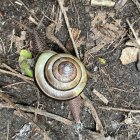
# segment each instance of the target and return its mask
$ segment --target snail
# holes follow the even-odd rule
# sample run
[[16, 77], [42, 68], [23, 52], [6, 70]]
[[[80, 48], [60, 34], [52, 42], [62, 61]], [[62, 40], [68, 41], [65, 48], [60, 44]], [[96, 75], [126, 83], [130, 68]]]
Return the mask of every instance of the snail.
[[[35, 65], [35, 72], [34, 77], [36, 82], [38, 86], [41, 90], [44, 93], [48, 96], [54, 99], [61, 100], [67, 100], [70, 109], [76, 122], [76, 123], [80, 123], [80, 113], [81, 99], [80, 94], [83, 90], [86, 84], [87, 80], [87, 74], [84, 65], [75, 57], [69, 54], [65, 54], [65, 53], [61, 54], [57, 54], [56, 52], [48, 50], [48, 48], [45, 42], [41, 37], [38, 31], [38, 28], [33, 30], [30, 29], [16, 20], [13, 21], [23, 28], [25, 28], [29, 32], [31, 40], [32, 52], [36, 55], [41, 52], [41, 53], [38, 58]], [[67, 49], [63, 47], [63, 45], [54, 37], [52, 37], [56, 39], [52, 42], [56, 42], [61, 49], [65, 52], [68, 53]], [[52, 39], [51, 36], [50, 39]], [[43, 51], [46, 50], [48, 51]]]
[[50, 97], [60, 100], [68, 100], [73, 98], [77, 96], [81, 93], [85, 86], [86, 85], [87, 77], [86, 71], [84, 65], [75, 57], [69, 54], [57, 54], [56, 52], [50, 51], [46, 51], [41, 54], [38, 59], [35, 66], [35, 79], [38, 85], [43, 92], [44, 93]]
[[[54, 99], [61, 100], [68, 100], [68, 102], [71, 106], [70, 109], [75, 107], [72, 107], [74, 104], [75, 106], [79, 104], [80, 107], [80, 101], [81, 97], [79, 96], [81, 92], [82, 92], [86, 85], [87, 79], [87, 74], [84, 66], [79, 59], [69, 54], [64, 53], [60, 54], [57, 53], [53, 51], [48, 50], [41, 53], [38, 58], [35, 65], [35, 80], [37, 84], [43, 93], [44, 93], [48, 96]], [[77, 120], [76, 117], [76, 113], [74, 117], [76, 121], [79, 121], [79, 117]], [[75, 104], [75, 100], [79, 102]], [[71, 112], [73, 113], [75, 109], [73, 109]], [[76, 112], [78, 117], [78, 115], [79, 113]]]

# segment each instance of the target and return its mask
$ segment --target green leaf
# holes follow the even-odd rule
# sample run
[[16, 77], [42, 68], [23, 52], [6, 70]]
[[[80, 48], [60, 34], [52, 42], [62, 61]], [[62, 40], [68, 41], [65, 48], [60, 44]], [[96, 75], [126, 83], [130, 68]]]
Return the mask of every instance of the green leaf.
[[25, 49], [22, 49], [20, 52], [20, 56], [24, 57], [26, 59], [31, 59], [32, 57], [32, 56], [31, 52]]
[[26, 75], [30, 77], [33, 77], [33, 70], [31, 70], [30, 66], [27, 61], [28, 60], [23, 60], [20, 65], [21, 69], [25, 74]]

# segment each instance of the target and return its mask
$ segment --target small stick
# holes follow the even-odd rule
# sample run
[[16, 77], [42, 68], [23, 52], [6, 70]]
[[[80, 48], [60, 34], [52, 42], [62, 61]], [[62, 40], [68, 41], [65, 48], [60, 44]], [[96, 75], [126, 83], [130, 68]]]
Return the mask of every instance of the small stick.
[[4, 43], [1, 37], [0, 36], [0, 40], [2, 48], [3, 53], [6, 54], [6, 49], [5, 51]]
[[101, 122], [96, 111], [96, 110], [92, 104], [92, 102], [83, 94], [81, 94], [81, 96], [85, 101], [84, 102], [85, 106], [89, 108], [91, 111], [93, 117], [96, 123], [96, 131], [103, 132], [103, 127]]
[[14, 39], [15, 29], [13, 29], [12, 32], [11, 41], [10, 46], [8, 51], [9, 53], [12, 48], [12, 45], [14, 41]]
[[38, 19], [32, 11], [26, 6], [22, 0], [18, 0], [24, 7], [29, 13], [30, 14], [38, 21], [40, 21]]
[[2, 66], [10, 71], [14, 73], [18, 73], [17, 74], [19, 73], [12, 68], [6, 64], [4, 63], [2, 63]]
[[1, 98], [10, 104], [10, 106], [14, 108], [20, 113], [21, 113], [22, 116], [34, 124], [40, 131], [43, 136], [44, 134], [45, 132], [47, 136], [47, 133], [41, 129], [41, 127], [36, 124], [33, 120], [20, 109], [13, 103], [5, 93], [1, 93], [0, 91], [0, 98]]
[[[6, 71], [6, 70], [0, 69], [0, 71], [1, 73], [10, 74], [10, 75], [16, 76], [16, 77], [21, 78], [23, 80], [29, 83], [32, 84], [33, 81], [34, 81], [32, 78], [30, 78], [19, 73], [13, 73], [14, 72]], [[32, 81], [32, 82], [31, 81]]]
[[46, 15], [44, 14], [46, 13], [42, 12], [43, 16], [54, 23], [56, 24], [58, 23], [54, 20], [50, 18]]
[[32, 32], [32, 30], [25, 25], [14, 19], [13, 18], [13, 22], [14, 22], [19, 26], [23, 28], [29, 32]]
[[58, 121], [63, 123], [67, 125], [72, 125], [72, 121], [69, 120], [54, 114], [44, 111], [40, 109], [37, 109], [33, 107], [27, 106], [17, 105], [17, 107], [18, 107], [22, 110], [27, 112], [34, 113], [36, 112], [39, 116], [40, 115], [51, 118]]
[[140, 113], [140, 110], [134, 110], [128, 109], [120, 108], [106, 107], [98, 107], [101, 109], [108, 110], [108, 111], [112, 110], [116, 111], [127, 112], [136, 113]]
[[107, 105], [109, 101], [108, 100], [107, 98], [106, 98], [100, 93], [96, 90], [94, 88], [93, 92], [99, 99], [100, 97], [101, 102], [102, 101]]
[[102, 6], [113, 7], [115, 4], [116, 3], [110, 0], [90, 0], [91, 5], [92, 5]]
[[46, 29], [46, 37], [50, 40], [55, 43], [66, 53], [68, 53], [68, 51], [60, 41], [55, 37], [53, 33], [53, 29], [55, 24], [53, 23], [49, 25]]
[[79, 60], [80, 58], [79, 54], [77, 48], [77, 47], [75, 43], [74, 39], [72, 35], [70, 26], [66, 12], [64, 9], [63, 4], [61, 0], [58, 0], [58, 3], [63, 14], [67, 28], [72, 42], [76, 55]]
[[8, 119], [7, 124], [7, 135], [6, 140], [9, 140], [9, 132], [10, 128], [9, 130], [10, 121]]
[[132, 0], [132, 1], [137, 7], [140, 13], [140, 2], [139, 4], [138, 0]]
[[[20, 104], [13, 104], [21, 110], [25, 112], [34, 113], [38, 113], [36, 114], [51, 118], [52, 119], [56, 120], [63, 123], [67, 125], [72, 125], [73, 123], [73, 122], [67, 119], [57, 115], [47, 112], [43, 110], [28, 106], [18, 105]], [[4, 104], [5, 103], [0, 103], [0, 109], [5, 108], [16, 109], [14, 106], [6, 103]]]
[[2, 86], [2, 88], [5, 88], [10, 87], [11, 88], [13, 86], [18, 86], [16, 85], [27, 83], [25, 82], [17, 82], [15, 83], [9, 84], [5, 86]]
[[138, 38], [133, 28], [128, 19], [126, 19], [127, 23], [128, 23], [129, 27], [131, 30], [136, 40], [138, 40]]

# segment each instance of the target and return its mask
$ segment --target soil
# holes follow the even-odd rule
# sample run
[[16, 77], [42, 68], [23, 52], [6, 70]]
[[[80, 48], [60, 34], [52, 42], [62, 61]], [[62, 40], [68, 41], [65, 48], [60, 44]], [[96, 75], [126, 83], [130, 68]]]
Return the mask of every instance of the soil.
[[[134, 29], [140, 33], [140, 12], [137, 7], [132, 1], [128, 1], [124, 6], [118, 9], [107, 7], [91, 6], [84, 0], [67, 1], [64, 2], [71, 28], [78, 28], [81, 32], [80, 37], [84, 37], [84, 43], [80, 46], [78, 48], [81, 59], [87, 69], [93, 74], [92, 77], [88, 77], [88, 81], [86, 87], [83, 92], [91, 101], [93, 104], [103, 125], [106, 140], [140, 140], [140, 114], [123, 111], [102, 109], [101, 107], [107, 107], [122, 108], [136, 110], [140, 109], [140, 84], [139, 73], [136, 67], [136, 62], [124, 66], [119, 59], [122, 51], [126, 46], [125, 44], [129, 37], [133, 37], [132, 33], [126, 21], [127, 18], [131, 23], [135, 22]], [[19, 37], [24, 29], [16, 25], [12, 20], [15, 19], [30, 28], [36, 28], [36, 25], [32, 24], [28, 19], [31, 14], [30, 11], [34, 12], [34, 14], [40, 21], [43, 16], [43, 11], [48, 18], [44, 18], [43, 22], [46, 27], [53, 22], [49, 19], [55, 20], [55, 18], [59, 12], [59, 6], [56, 0], [21, 0], [25, 5], [20, 5], [14, 0], [1, 0], [0, 5], [0, 68], [4, 69], [1, 64], [4, 63], [11, 67], [16, 71], [21, 72], [18, 60], [20, 47], [29, 48], [30, 46], [28, 34], [23, 46], [16, 46], [14, 41], [11, 45], [11, 38], [13, 29], [15, 29], [15, 35]], [[24, 105], [35, 107], [39, 104], [39, 108], [51, 113], [73, 120], [66, 103], [67, 102], [57, 101], [50, 98], [36, 89], [36, 87], [12, 75], [0, 73], [0, 90], [10, 97], [10, 98], [14, 103]], [[86, 56], [86, 52], [97, 46], [96, 38], [96, 34], [91, 36], [91, 28], [93, 28], [91, 23], [98, 12], [105, 14], [114, 13], [114, 20], [121, 20], [120, 25], [127, 33], [122, 38], [121, 43], [118, 43], [121, 37], [115, 40], [116, 45], [108, 43], [100, 50], [96, 53], [92, 53]], [[22, 116], [13, 109], [0, 107], [0, 140], [5, 140], [9, 139], [24, 140], [28, 139], [37, 140], [43, 140], [43, 137], [38, 129], [32, 126], [32, 133], [28, 134], [24, 137], [18, 137], [17, 135], [24, 126], [32, 123], [29, 119]], [[71, 126], [66, 125], [53, 119], [47, 118], [43, 116], [37, 115], [35, 122], [43, 131], [46, 131], [50, 139], [55, 140], [76, 140], [80, 139], [78, 134], [75, 129], [75, 125]], [[89, 109], [83, 105], [81, 109], [81, 121], [83, 125], [83, 129], [81, 133], [84, 140], [93, 140], [92, 134], [96, 131], [95, 122]], [[60, 28], [55, 32], [55, 36], [65, 45], [69, 39], [68, 31], [62, 15], [61, 19], [62, 21]], [[109, 103], [106, 105], [93, 93], [93, 89], [95, 89], [108, 99]], [[98, 60], [98, 58], [103, 58], [107, 62], [105, 64], [101, 64]], [[50, 47], [55, 48], [55, 45], [48, 40]], [[26, 113], [34, 120], [35, 119], [33, 114]], [[14, 83], [18, 83], [17, 85], [11, 86], [7, 86]], [[0, 105], [5, 102], [1, 98]], [[112, 22], [111, 18], [108, 22]], [[56, 51], [60, 52], [58, 48]], [[27, 8], [24, 8], [26, 4]]]

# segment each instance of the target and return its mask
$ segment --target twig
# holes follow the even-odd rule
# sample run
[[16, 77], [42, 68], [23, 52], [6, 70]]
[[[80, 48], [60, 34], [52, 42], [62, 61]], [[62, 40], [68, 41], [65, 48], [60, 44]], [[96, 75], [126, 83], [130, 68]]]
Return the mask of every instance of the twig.
[[72, 121], [69, 120], [54, 114], [44, 111], [40, 109], [37, 109], [33, 107], [27, 106], [17, 105], [20, 109], [27, 112], [34, 113], [36, 112], [39, 116], [40, 115], [51, 118], [58, 121], [63, 123], [67, 125], [72, 125]]
[[120, 9], [125, 5], [128, 0], [118, 0], [115, 5], [115, 9], [119, 10]]
[[77, 48], [77, 47], [75, 43], [74, 39], [72, 35], [70, 26], [66, 12], [63, 6], [63, 4], [61, 0], [58, 0], [58, 3], [63, 14], [67, 28], [72, 42], [76, 55], [79, 60], [80, 58], [79, 54]]
[[39, 20], [31, 10], [26, 6], [22, 0], [18, 0], [24, 7], [38, 22]]
[[55, 43], [66, 53], [68, 53], [68, 51], [64, 46], [54, 35], [53, 31], [55, 24], [53, 23], [49, 25], [46, 29], [46, 37], [50, 40]]
[[29, 32], [32, 32], [32, 30], [25, 25], [14, 19], [12, 19], [14, 23], [15, 23], [19, 26], [23, 28]]
[[101, 109], [108, 110], [108, 111], [112, 110], [116, 111], [127, 112], [136, 113], [140, 113], [140, 110], [134, 110], [128, 109], [120, 108], [106, 107], [98, 107]]
[[11, 88], [13, 86], [18, 86], [16, 85], [27, 83], [25, 82], [17, 82], [15, 83], [9, 84], [5, 86], [2, 86], [2, 88], [5, 88], [10, 87]]
[[90, 0], [91, 5], [92, 5], [102, 6], [113, 7], [115, 4], [116, 3], [110, 0]]
[[12, 68], [6, 64], [4, 63], [2, 63], [2, 67], [3, 67], [14, 73], [18, 73], [17, 74], [19, 73]]
[[[10, 75], [16, 76], [16, 77], [21, 78], [23, 80], [29, 83], [32, 84], [33, 81], [34, 81], [32, 78], [30, 78], [19, 73], [13, 73], [14, 72], [6, 71], [6, 70], [0, 69], [0, 71], [1, 73], [10, 74]], [[31, 81], [32, 81], [32, 82]]]
[[103, 132], [103, 127], [101, 122], [96, 111], [96, 110], [92, 104], [92, 102], [83, 94], [81, 94], [81, 96], [85, 101], [84, 100], [84, 105], [90, 109], [93, 117], [96, 123], [96, 131]]
[[[40, 126], [39, 126], [27, 115], [18, 107], [17, 108], [16, 104], [13, 103], [5, 93], [0, 93], [0, 98], [1, 98], [10, 104], [10, 107], [15, 109], [20, 113], [21, 113], [22, 116], [34, 124], [40, 131], [43, 136], [45, 132], [46, 133], [46, 132], [42, 130]], [[46, 135], [47, 135], [48, 134], [46, 134]]]
[[137, 35], [134, 29], [133, 28], [133, 27], [130, 23], [128, 19], [126, 19], [127, 23], [128, 23], [129, 27], [131, 30], [136, 40], [135, 41], [137, 45], [137, 49], [138, 47], [140, 50], [140, 39]]
[[73, 122], [67, 119], [57, 115], [50, 113], [40, 109], [37, 109], [33, 107], [20, 105], [18, 104], [11, 105], [6, 103], [4, 104], [5, 103], [0, 103], [0, 109], [5, 108], [9, 108], [18, 110], [14, 107], [15, 106], [20, 109], [21, 110], [25, 112], [32, 113], [36, 113], [36, 114], [51, 118], [52, 119], [56, 120], [63, 123], [67, 125], [72, 125]]
[[14, 39], [15, 29], [12, 30], [11, 41], [10, 46], [8, 51], [9, 53], [12, 48], [12, 45], [14, 41]]
[[101, 102], [102, 101], [107, 105], [109, 101], [108, 100], [107, 98], [106, 98], [100, 93], [96, 90], [94, 88], [93, 92], [99, 99], [100, 97]]
[[109, 87], [113, 90], [117, 90], [123, 92], [134, 94], [135, 93], [140, 93], [138, 92], [133, 92], [132, 90], [132, 92], [129, 90], [119, 88], [115, 87]]
[[9, 140], [9, 132], [10, 128], [9, 130], [10, 121], [8, 119], [7, 124], [7, 135], [6, 140]]
[[133, 2], [137, 7], [140, 13], [140, 2], [139, 4], [138, 0], [132, 0]]
[[129, 27], [131, 30], [136, 40], [138, 40], [138, 38], [133, 28], [128, 19], [126, 19], [127, 23], [128, 23]]
[[5, 51], [4, 43], [1, 37], [0, 36], [0, 41], [2, 48], [3, 53], [6, 54], [6, 49]]
[[50, 18], [43, 12], [42, 11], [43, 16], [54, 23], [56, 24], [58, 23], [54, 20]]

